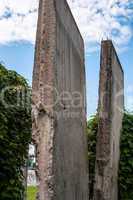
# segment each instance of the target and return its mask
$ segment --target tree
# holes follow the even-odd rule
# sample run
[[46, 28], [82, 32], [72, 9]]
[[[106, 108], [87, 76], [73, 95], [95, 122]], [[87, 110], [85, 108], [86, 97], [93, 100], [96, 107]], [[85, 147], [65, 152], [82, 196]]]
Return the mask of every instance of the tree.
[[28, 149], [29, 143], [31, 139], [31, 110], [30, 93], [30, 89], [25, 79], [14, 71], [7, 70], [4, 66], [0, 64], [0, 200], [22, 200], [24, 195], [23, 174], [23, 168], [28, 155]]
[[[125, 112], [124, 114], [122, 130], [121, 136], [120, 149], [120, 155], [119, 174], [119, 200], [132, 200], [133, 198], [133, 114], [131, 113]], [[96, 149], [96, 138], [98, 130], [98, 119], [97, 115], [94, 115], [88, 122], [87, 130], [88, 140], [88, 147], [89, 175], [90, 180], [89, 184], [90, 192], [90, 199], [93, 199], [94, 177], [95, 179], [95, 169]]]
[[119, 176], [119, 199], [122, 200], [132, 200], [133, 198], [133, 114], [129, 113], [125, 113], [123, 120], [123, 127], [122, 131], [120, 148], [121, 152], [120, 159]]
[[88, 121], [87, 125], [88, 147], [88, 159], [89, 175], [89, 189], [90, 193], [89, 198], [90, 200], [93, 199], [94, 186], [95, 176], [95, 168], [96, 152], [96, 139], [98, 128], [98, 118], [96, 114], [95, 116], [94, 116]]

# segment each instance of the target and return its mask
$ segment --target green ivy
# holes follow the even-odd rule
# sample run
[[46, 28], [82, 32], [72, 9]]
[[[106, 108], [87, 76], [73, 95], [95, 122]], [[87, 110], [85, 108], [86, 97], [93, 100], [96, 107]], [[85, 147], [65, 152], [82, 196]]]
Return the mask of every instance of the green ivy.
[[120, 145], [121, 151], [120, 161], [119, 176], [119, 199], [122, 200], [132, 200], [133, 198], [133, 114], [125, 113], [123, 121], [123, 127], [121, 139], [121, 147]]
[[96, 139], [98, 127], [98, 119], [97, 115], [95, 116], [94, 116], [88, 121], [87, 125], [87, 129], [88, 143], [88, 159], [89, 175], [89, 189], [90, 193], [89, 198], [91, 200], [93, 199], [94, 186], [95, 176], [95, 168], [96, 152]]
[[16, 72], [8, 70], [0, 64], [0, 200], [23, 200], [24, 196], [24, 191], [25, 189], [23, 183], [23, 173], [22, 169], [24, 168], [25, 162], [27, 158], [28, 146], [31, 139], [31, 116], [30, 93], [30, 89], [25, 79], [21, 76], [16, 73]]
[[[119, 200], [133, 200], [133, 114], [125, 112], [124, 114], [122, 131], [121, 135], [120, 150], [121, 154], [120, 155], [119, 176], [119, 185], [118, 183], [119, 189]], [[93, 199], [93, 195], [95, 170], [96, 149], [96, 137], [98, 130], [98, 118], [97, 116], [93, 116], [88, 122], [87, 130], [88, 136], [88, 158], [89, 164], [88, 162], [89, 168], [89, 176], [90, 180], [89, 184], [90, 192], [90, 200]]]

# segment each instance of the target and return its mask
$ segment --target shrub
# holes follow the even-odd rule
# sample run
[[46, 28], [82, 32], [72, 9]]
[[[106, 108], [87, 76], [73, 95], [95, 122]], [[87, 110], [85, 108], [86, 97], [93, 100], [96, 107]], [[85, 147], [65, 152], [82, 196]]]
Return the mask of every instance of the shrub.
[[30, 185], [27, 189], [27, 200], [35, 200], [36, 199], [37, 187], [31, 186]]

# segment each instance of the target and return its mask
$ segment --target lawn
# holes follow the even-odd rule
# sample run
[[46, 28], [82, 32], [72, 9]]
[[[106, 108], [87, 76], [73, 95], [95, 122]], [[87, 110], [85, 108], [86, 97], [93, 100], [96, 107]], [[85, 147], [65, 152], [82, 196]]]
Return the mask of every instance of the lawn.
[[28, 187], [27, 190], [27, 200], [35, 200], [36, 198], [35, 199], [36, 196], [37, 188], [33, 186], [34, 187]]

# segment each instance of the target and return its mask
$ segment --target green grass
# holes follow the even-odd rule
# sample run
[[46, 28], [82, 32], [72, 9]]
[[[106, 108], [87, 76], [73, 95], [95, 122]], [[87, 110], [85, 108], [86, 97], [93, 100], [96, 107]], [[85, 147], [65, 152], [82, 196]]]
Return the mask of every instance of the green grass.
[[27, 190], [27, 200], [35, 200], [36, 198], [36, 196], [37, 188], [33, 186], [34, 187], [28, 187]]

